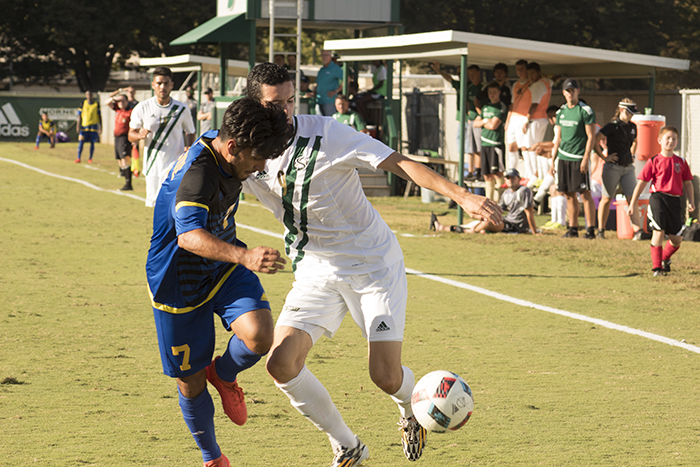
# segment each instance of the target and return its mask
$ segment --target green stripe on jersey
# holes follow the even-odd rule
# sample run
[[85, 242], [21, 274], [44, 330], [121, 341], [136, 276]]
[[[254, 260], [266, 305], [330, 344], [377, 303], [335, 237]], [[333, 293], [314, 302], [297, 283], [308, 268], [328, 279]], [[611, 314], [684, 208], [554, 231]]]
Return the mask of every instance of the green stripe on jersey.
[[318, 152], [319, 151], [322, 138], [321, 136], [316, 136], [316, 137], [308, 163], [306, 167], [302, 189], [302, 194], [300, 202], [300, 229], [303, 233], [303, 237], [299, 242], [297, 246], [298, 253], [292, 264], [293, 273], [296, 269], [298, 262], [302, 260], [305, 255], [305, 253], [303, 249], [308, 242], [309, 238], [307, 233], [308, 229], [308, 203], [310, 184], [312, 177]]
[[145, 175], [148, 175], [157, 157], [158, 152], [161, 150], [172, 130], [183, 113], [184, 109], [184, 106], [174, 106], [160, 125], [149, 146], [147, 149], [147, 154], [149, 165], [146, 169]]

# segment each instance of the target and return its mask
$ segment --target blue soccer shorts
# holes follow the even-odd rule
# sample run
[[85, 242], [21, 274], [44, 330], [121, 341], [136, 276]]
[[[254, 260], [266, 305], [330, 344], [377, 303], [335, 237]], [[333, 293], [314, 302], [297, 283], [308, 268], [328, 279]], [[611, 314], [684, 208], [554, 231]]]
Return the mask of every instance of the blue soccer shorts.
[[99, 142], [99, 134], [97, 131], [81, 130], [79, 134], [79, 136], [83, 137], [83, 141], [86, 142]]
[[219, 316], [225, 328], [230, 331], [231, 324], [239, 317], [248, 312], [260, 309], [270, 309], [270, 305], [257, 275], [238, 264], [215, 294], [198, 306], [181, 309], [168, 308], [169, 312], [158, 308], [153, 308], [161, 358], [164, 373], [172, 377], [185, 377], [199, 372], [210, 364], [215, 346], [215, 327], [213, 317], [214, 312]]

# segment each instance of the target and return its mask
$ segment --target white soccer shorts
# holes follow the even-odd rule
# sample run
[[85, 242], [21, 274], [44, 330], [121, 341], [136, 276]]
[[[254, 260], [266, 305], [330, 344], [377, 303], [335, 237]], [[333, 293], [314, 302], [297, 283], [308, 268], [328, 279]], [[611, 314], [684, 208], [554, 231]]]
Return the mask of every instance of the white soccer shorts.
[[528, 142], [527, 133], [523, 133], [522, 128], [527, 122], [527, 116], [516, 114], [512, 114], [508, 123], [506, 138], [507, 145], [514, 141], [516, 142], [519, 148], [528, 147], [527, 142]]
[[407, 283], [404, 262], [400, 261], [384, 269], [368, 274], [319, 277], [296, 280], [287, 296], [283, 309], [275, 326], [286, 326], [305, 331], [310, 335], [314, 343], [323, 335], [332, 338], [339, 328], [345, 315], [348, 311], [366, 339], [371, 342], [394, 341], [402, 341], [405, 325], [405, 312], [407, 300]]

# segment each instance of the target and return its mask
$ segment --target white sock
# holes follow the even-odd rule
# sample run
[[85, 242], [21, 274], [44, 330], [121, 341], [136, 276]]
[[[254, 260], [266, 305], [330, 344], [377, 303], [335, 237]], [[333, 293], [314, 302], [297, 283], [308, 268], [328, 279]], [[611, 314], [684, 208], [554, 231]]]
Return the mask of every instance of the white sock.
[[555, 204], [556, 208], [553, 207], [551, 211], [556, 212], [558, 218], [557, 222], [562, 225], [566, 225], [567, 201], [565, 196], [558, 196], [553, 198], [557, 204]]
[[275, 383], [280, 390], [285, 393], [294, 407], [320, 430], [327, 434], [334, 450], [339, 446], [354, 447], [357, 441], [354, 434], [345, 423], [339, 411], [332, 401], [328, 391], [305, 365], [301, 372], [293, 379], [286, 383]]
[[411, 398], [415, 383], [415, 378], [413, 373], [407, 366], [402, 366], [403, 372], [403, 380], [401, 386], [397, 392], [390, 397], [397, 403], [402, 417], [407, 418], [411, 417], [413, 414], [411, 406]]
[[507, 164], [507, 168], [510, 169], [516, 169], [517, 171], [520, 156], [518, 151], [509, 151], [508, 153]]
[[546, 195], [549, 191], [549, 189], [555, 180], [554, 176], [547, 172], [539, 188], [537, 193], [533, 199], [539, 202], [542, 202]]

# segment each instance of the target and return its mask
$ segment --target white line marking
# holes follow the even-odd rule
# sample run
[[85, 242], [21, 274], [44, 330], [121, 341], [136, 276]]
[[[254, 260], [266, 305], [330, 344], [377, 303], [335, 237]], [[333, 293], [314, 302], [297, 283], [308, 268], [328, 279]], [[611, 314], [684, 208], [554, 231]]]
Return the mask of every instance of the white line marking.
[[23, 163], [15, 160], [7, 159], [0, 157], [0, 161], [12, 163], [48, 176], [68, 181], [75, 182], [97, 191], [106, 192], [139, 200], [146, 202], [145, 199], [133, 194], [116, 190], [111, 190], [105, 189], [79, 179], [74, 178], [51, 173]]
[[[655, 334], [621, 325], [600, 319], [589, 317], [584, 315], [537, 304], [532, 302], [512, 297], [486, 289], [412, 269], [406, 268], [406, 273], [474, 292], [499, 300], [508, 302], [516, 305], [535, 309], [581, 321], [592, 323], [606, 328], [623, 332], [677, 347], [700, 354], [700, 347]], [[0, 161], [12, 163], [48, 176], [78, 183], [96, 190], [124, 196], [143, 201], [146, 199], [136, 195], [125, 193], [115, 190], [107, 190], [82, 180], [50, 173], [45, 171], [17, 161], [0, 157]], [[237, 224], [238, 227], [258, 233], [280, 239], [284, 239], [284, 234], [273, 232], [242, 224]], [[264, 207], [261, 205], [242, 201], [241, 203], [246, 205]]]

